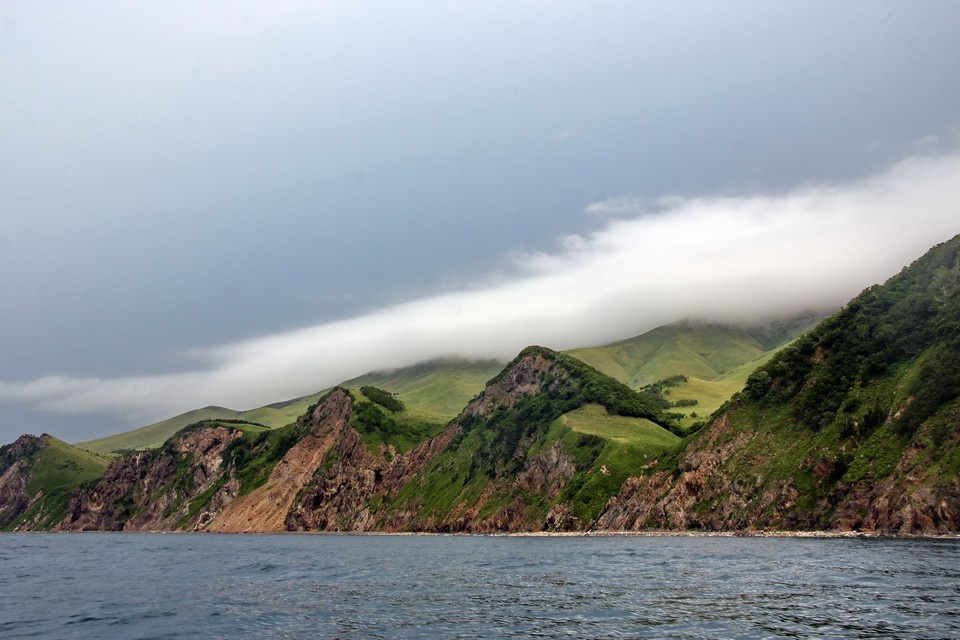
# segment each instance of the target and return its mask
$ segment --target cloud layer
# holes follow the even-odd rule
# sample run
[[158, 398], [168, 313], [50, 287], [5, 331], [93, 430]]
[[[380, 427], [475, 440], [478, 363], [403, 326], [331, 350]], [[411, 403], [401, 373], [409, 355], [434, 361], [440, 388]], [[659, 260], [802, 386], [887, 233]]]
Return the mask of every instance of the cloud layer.
[[558, 251], [517, 256], [513, 275], [490, 278], [467, 290], [449, 292], [384, 308], [355, 318], [195, 351], [192, 369], [181, 373], [103, 379], [49, 376], [26, 382], [0, 382], [0, 400], [28, 402], [40, 408], [66, 413], [111, 412], [136, 420], [158, 419], [199, 406], [214, 404], [246, 409], [312, 392], [373, 369], [394, 368], [441, 356], [509, 358], [529, 343], [563, 349], [624, 338], [682, 318], [744, 323], [808, 310], [838, 307], [865, 287], [888, 278], [933, 245], [960, 232], [960, 154], [907, 159], [882, 174], [850, 184], [802, 187], [783, 194], [660, 200], [652, 207], [628, 194], [586, 207], [588, 212], [616, 213], [601, 229], [587, 235], [565, 237]]

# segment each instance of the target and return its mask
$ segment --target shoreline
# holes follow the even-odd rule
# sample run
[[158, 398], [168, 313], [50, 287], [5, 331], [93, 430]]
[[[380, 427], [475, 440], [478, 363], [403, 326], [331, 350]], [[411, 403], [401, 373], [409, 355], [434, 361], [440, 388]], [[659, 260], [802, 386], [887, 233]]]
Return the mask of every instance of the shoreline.
[[546, 531], [512, 532], [428, 532], [336, 531], [261, 531], [231, 532], [154, 530], [150, 531], [5, 531], [0, 534], [94, 534], [103, 533], [142, 534], [263, 535], [365, 536], [376, 537], [490, 537], [517, 538], [733, 538], [783, 538], [806, 539], [873, 539], [904, 540], [960, 540], [960, 533], [915, 535], [874, 532], [817, 530], [813, 531], [773, 531], [753, 530], [731, 531], [672, 531], [666, 530], [644, 531], [572, 531], [568, 532]]

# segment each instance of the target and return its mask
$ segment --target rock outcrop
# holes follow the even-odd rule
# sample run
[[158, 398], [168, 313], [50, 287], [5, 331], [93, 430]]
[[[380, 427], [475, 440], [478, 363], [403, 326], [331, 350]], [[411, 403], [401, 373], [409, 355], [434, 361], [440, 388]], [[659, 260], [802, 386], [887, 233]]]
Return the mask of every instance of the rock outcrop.
[[240, 430], [219, 426], [205, 426], [179, 432], [160, 449], [132, 454], [114, 460], [107, 468], [101, 480], [92, 486], [80, 488], [71, 498], [67, 517], [56, 528], [65, 531], [161, 531], [190, 528], [200, 511], [190, 503], [222, 479], [224, 471], [224, 452], [231, 443], [242, 435]]
[[44, 435], [39, 437], [25, 434], [12, 443], [0, 449], [0, 527], [7, 526], [28, 510], [32, 502], [32, 498], [27, 491], [27, 486], [31, 478], [32, 469], [27, 459], [44, 447], [47, 443], [49, 436]]

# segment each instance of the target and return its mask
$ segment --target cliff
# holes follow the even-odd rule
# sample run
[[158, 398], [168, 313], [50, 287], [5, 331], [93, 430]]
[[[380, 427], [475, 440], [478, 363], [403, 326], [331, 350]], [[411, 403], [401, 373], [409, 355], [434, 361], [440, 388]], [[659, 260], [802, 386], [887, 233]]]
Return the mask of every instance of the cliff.
[[938, 246], [883, 285], [867, 289], [840, 312], [791, 345], [749, 377], [746, 388], [716, 414], [709, 426], [681, 449], [627, 482], [596, 523], [598, 528], [624, 530], [669, 529], [737, 530], [758, 529], [865, 531], [889, 534], [937, 534], [957, 532], [960, 516], [960, 312], [960, 237]]

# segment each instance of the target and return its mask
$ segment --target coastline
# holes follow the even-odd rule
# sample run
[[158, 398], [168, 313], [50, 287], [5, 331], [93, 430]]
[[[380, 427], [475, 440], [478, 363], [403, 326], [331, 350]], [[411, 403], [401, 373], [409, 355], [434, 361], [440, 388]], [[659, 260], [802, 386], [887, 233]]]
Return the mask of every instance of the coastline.
[[779, 538], [812, 539], [878, 539], [927, 540], [960, 540], [960, 532], [941, 534], [929, 534], [915, 535], [878, 532], [817, 530], [811, 531], [798, 531], [782, 530], [690, 531], [653, 530], [645, 531], [603, 531], [599, 530], [581, 531], [445, 532], [417, 531], [395, 532], [377, 531], [203, 531], [142, 530], [138, 531], [29, 531], [2, 531], [0, 534], [95, 534], [104, 533], [119, 534], [228, 535], [287, 535], [332, 536], [429, 537], [492, 537], [515, 538], [645, 538]]

